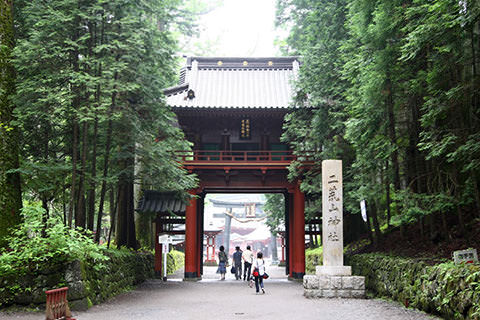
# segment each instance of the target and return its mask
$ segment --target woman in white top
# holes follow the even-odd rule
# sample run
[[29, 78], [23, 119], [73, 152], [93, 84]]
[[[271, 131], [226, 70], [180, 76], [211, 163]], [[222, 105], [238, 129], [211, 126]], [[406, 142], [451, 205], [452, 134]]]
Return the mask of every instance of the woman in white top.
[[259, 293], [259, 289], [261, 288], [263, 295], [265, 292], [263, 281], [263, 276], [265, 273], [265, 263], [263, 259], [263, 255], [262, 252], [258, 252], [257, 255], [257, 259], [254, 261], [253, 266], [253, 275], [255, 280], [256, 292], [258, 295]]

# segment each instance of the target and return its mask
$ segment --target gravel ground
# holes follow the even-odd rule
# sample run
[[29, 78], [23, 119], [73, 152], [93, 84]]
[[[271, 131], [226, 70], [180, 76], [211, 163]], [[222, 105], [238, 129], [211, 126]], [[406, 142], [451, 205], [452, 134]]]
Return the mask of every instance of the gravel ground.
[[[174, 279], [170, 281], [149, 280], [132, 291], [118, 296], [105, 303], [93, 307], [85, 312], [75, 312], [74, 317], [79, 320], [98, 319], [132, 319], [136, 320], [149, 319], [250, 319], [268, 320], [291, 319], [353, 320], [370, 319], [388, 320], [405, 319], [437, 319], [420, 312], [405, 308], [399, 304], [375, 299], [323, 299], [311, 300], [303, 297], [303, 288], [301, 283], [279, 279], [266, 280], [266, 295], [256, 295], [255, 290], [248, 287], [245, 282], [228, 279], [224, 281], [213, 279], [207, 279], [197, 282], [185, 282]], [[0, 312], [0, 320], [9, 319], [45, 319], [44, 313], [23, 313], [7, 314]]]

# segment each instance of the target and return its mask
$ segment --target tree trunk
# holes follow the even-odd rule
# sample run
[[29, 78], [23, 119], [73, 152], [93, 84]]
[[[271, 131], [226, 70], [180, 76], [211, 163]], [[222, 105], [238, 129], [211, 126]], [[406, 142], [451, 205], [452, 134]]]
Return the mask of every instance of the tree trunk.
[[[115, 238], [117, 247], [126, 246], [127, 244], [127, 211], [128, 211], [126, 202], [128, 201], [127, 190], [128, 180], [127, 182], [125, 178], [122, 172], [118, 184], [118, 195], [116, 215], [116, 234]], [[124, 164], [125, 160], [122, 160], [119, 164], [119, 170], [125, 170], [126, 165]]]
[[107, 248], [111, 247], [110, 246], [111, 239], [112, 233], [116, 236], [116, 215], [118, 200], [118, 194], [115, 202], [115, 188], [113, 184], [112, 184], [110, 188], [109, 196], [110, 204], [109, 202], [110, 220], [110, 229], [108, 235], [108, 239]]
[[366, 218], [367, 233], [370, 240], [370, 243], [374, 245], [375, 246], [377, 245], [376, 240], [373, 236], [370, 220], [371, 213], [370, 215], [369, 212], [370, 211], [368, 207], [368, 203], [366, 203], [366, 210], [367, 220]]
[[[78, 197], [82, 194], [76, 190], [76, 185], [78, 146], [78, 130], [79, 132], [78, 116], [77, 112], [80, 110], [81, 100], [80, 90], [79, 85], [74, 82], [71, 83], [71, 88], [73, 96], [72, 103], [73, 117], [73, 133], [72, 156], [72, 177], [71, 196], [69, 212], [69, 225], [71, 228], [73, 216], [77, 219]], [[76, 49], [70, 51], [70, 60], [75, 78], [79, 73], [79, 51], [77, 46]], [[80, 24], [80, 19], [77, 14], [73, 22], [74, 28], [71, 40], [74, 44], [78, 41], [79, 35], [78, 25]], [[75, 221], [75, 225], [77, 225], [77, 221]]]
[[[112, 127], [113, 125], [111, 117], [108, 122], [107, 134], [106, 141], [104, 159], [104, 165], [102, 181], [102, 185], [100, 194], [99, 209], [97, 217], [97, 231], [95, 237], [95, 241], [99, 244], [102, 224], [102, 218], [103, 214], [105, 197], [106, 193], [107, 185], [107, 179], [109, 168], [109, 158], [111, 146]], [[112, 209], [110, 206], [110, 214]]]
[[471, 32], [471, 40], [472, 62], [472, 84], [471, 82], [472, 90], [472, 101], [470, 111], [470, 116], [469, 114], [468, 118], [470, 121], [470, 125], [473, 129], [473, 122], [476, 117], [475, 118], [475, 113], [478, 109], [477, 110], [478, 102], [478, 89], [476, 85], [477, 79], [476, 55], [475, 44], [475, 39], [474, 41], [475, 36], [474, 29], [475, 25], [473, 24], [472, 23]]
[[[469, 236], [466, 233], [465, 222], [462, 209], [458, 203], [456, 206], [458, 221], [460, 232], [463, 236]], [[460, 194], [461, 192], [459, 191], [460, 187], [458, 183], [458, 173], [456, 169], [454, 167], [453, 172], [453, 179], [455, 186], [455, 194], [457, 198], [460, 198]]]
[[13, 48], [15, 44], [13, 16], [13, 1], [4, 0], [0, 0], [0, 111], [0, 248], [4, 247], [8, 244], [3, 239], [11, 234], [9, 229], [20, 223], [21, 219], [20, 211], [22, 206], [22, 200], [20, 178], [19, 172], [11, 173], [7, 173], [8, 170], [18, 169], [19, 165], [19, 135], [17, 129], [11, 126], [14, 119], [14, 105], [12, 99], [15, 92], [15, 72], [14, 67], [11, 61]]
[[134, 176], [134, 169], [135, 147], [129, 122], [124, 115], [122, 123], [126, 125], [121, 129], [123, 134], [120, 138], [121, 143], [124, 147], [125, 158], [119, 161], [119, 171], [121, 172], [119, 178], [119, 196], [117, 208], [117, 232], [116, 236], [117, 242], [117, 247], [126, 246], [126, 247], [136, 249], [137, 246], [135, 232], [134, 209], [134, 194], [133, 190]]
[[313, 238], [312, 231], [312, 224], [310, 223], [308, 224], [309, 236], [309, 246], [311, 249], [314, 248]]
[[85, 197], [84, 193], [85, 187], [86, 163], [87, 145], [88, 127], [88, 121], [83, 121], [82, 140], [81, 165], [81, 166], [78, 195], [78, 205], [76, 214], [75, 219], [75, 226], [78, 227], [85, 228], [86, 224], [86, 216]]
[[[109, 108], [107, 113], [108, 123], [106, 138], [104, 160], [104, 166], [102, 180], [102, 185], [100, 195], [99, 207], [97, 219], [97, 232], [95, 237], [95, 241], [99, 244], [102, 223], [102, 219], [104, 207], [105, 196], [106, 194], [107, 184], [106, 180], [108, 175], [109, 167], [111, 143], [112, 139], [113, 123], [112, 116], [114, 111], [116, 107], [117, 87], [116, 83], [117, 83], [119, 77], [118, 72], [115, 72], [114, 77], [114, 84], [113, 91], [111, 97], [111, 104]], [[104, 17], [102, 20], [102, 42], [103, 44], [104, 32]], [[115, 59], [117, 63], [121, 56], [116, 55]], [[111, 207], [110, 210], [111, 213]]]
[[76, 186], [77, 164], [77, 157], [78, 149], [77, 151], [78, 139], [78, 123], [75, 116], [73, 120], [73, 132], [72, 155], [72, 178], [70, 200], [69, 208], [68, 213], [68, 226], [72, 228], [72, 224], [74, 213], [75, 215], [74, 209], [76, 206]]
[[[96, 182], [96, 165], [97, 147], [98, 125], [98, 109], [100, 106], [101, 92], [101, 88], [100, 84], [97, 84], [95, 94], [95, 112], [94, 129], [92, 141], [91, 173], [91, 179], [89, 185], [87, 197], [87, 229], [93, 232], [94, 230], [95, 208]], [[90, 23], [89, 26], [90, 35], [90, 39], [88, 49], [89, 56], [94, 56], [93, 51], [93, 46], [97, 44], [97, 27], [96, 23]], [[101, 68], [101, 62], [99, 62], [97, 67], [95, 71], [95, 78], [100, 79], [102, 73]], [[99, 59], [99, 56], [95, 56], [96, 59]]]
[[277, 242], [277, 238], [272, 232], [271, 234], [271, 239], [272, 257], [272, 262], [274, 262], [278, 263], [278, 257]]
[[98, 124], [98, 118], [96, 115], [94, 125], [94, 129], [92, 143], [93, 146], [91, 164], [91, 177], [88, 195], [87, 198], [88, 207], [87, 220], [87, 229], [93, 232], [94, 230], [95, 206], [96, 182], [96, 168], [97, 146]]
[[475, 197], [477, 210], [477, 217], [480, 218], [480, 196], [478, 184], [478, 180], [475, 178], [474, 177], [473, 181]]
[[377, 214], [377, 209], [378, 207], [374, 200], [371, 201], [370, 210], [374, 227], [375, 231], [375, 234], [376, 244], [380, 246], [382, 245], [382, 234], [381, 232]]
[[390, 186], [389, 164], [389, 163], [388, 159], [387, 161], [386, 159], [386, 170], [385, 185], [386, 199], [387, 219], [387, 225], [388, 229], [390, 228], [391, 212], [391, 207]]
[[395, 124], [394, 104], [393, 97], [393, 89], [392, 85], [391, 80], [387, 73], [386, 87], [387, 93], [387, 98], [386, 105], [387, 103], [388, 122], [389, 136], [391, 143], [394, 147], [394, 151], [392, 153], [391, 157], [393, 168], [393, 177], [394, 189], [395, 191], [400, 189], [400, 179], [399, 168], [398, 153], [396, 145], [397, 143]]

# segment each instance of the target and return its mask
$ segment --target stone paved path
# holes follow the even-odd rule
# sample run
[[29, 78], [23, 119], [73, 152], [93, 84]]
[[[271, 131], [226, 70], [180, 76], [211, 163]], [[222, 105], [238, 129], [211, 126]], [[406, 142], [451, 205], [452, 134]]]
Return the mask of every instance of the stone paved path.
[[[221, 319], [232, 320], [239, 319], [278, 320], [285, 319], [360, 320], [364, 319], [383, 320], [411, 319], [412, 320], [435, 319], [417, 311], [407, 309], [398, 304], [374, 299], [357, 300], [343, 299], [328, 299], [310, 300], [303, 297], [303, 288], [301, 283], [284, 279], [281, 268], [268, 268], [273, 278], [266, 281], [266, 295], [256, 295], [254, 289], [249, 288], [245, 282], [234, 280], [230, 274], [226, 281], [218, 281], [213, 269], [205, 269], [205, 279], [199, 282], [184, 282], [174, 278], [166, 282], [158, 280], [149, 280], [132, 291], [118, 296], [101, 305], [95, 306], [85, 312], [75, 312], [74, 317], [79, 320], [100, 319], [125, 319], [129, 320], [158, 319], [178, 320], [185, 319], [199, 320], [206, 319]], [[45, 319], [44, 314], [14, 314], [6, 315], [0, 312], [0, 320], [9, 319]]]

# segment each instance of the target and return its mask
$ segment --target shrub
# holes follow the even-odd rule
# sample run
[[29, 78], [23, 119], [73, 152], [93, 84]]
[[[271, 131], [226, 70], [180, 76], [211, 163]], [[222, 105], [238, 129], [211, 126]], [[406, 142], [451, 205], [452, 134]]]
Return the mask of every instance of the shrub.
[[480, 320], [480, 264], [455, 264], [451, 261], [431, 266], [419, 261], [376, 253], [347, 256], [346, 264], [351, 265], [354, 274], [365, 276], [367, 290], [379, 297], [389, 297], [403, 303], [408, 301], [409, 305], [430, 313], [436, 313], [447, 319], [471, 319]]
[[306, 273], [309, 274], [315, 274], [316, 269], [315, 271], [317, 265], [322, 265], [323, 257], [323, 247], [317, 247], [319, 248], [312, 249], [308, 249], [305, 251], [306, 263]]
[[168, 274], [172, 274], [179, 269], [181, 269], [184, 265], [184, 261], [185, 257], [184, 253], [176, 250], [173, 250], [168, 253], [167, 258], [167, 272]]
[[102, 252], [100, 247], [92, 240], [91, 233], [85, 230], [77, 229], [71, 229], [64, 225], [59, 217], [51, 217], [44, 223], [43, 218], [45, 211], [37, 204], [27, 204], [22, 210], [23, 221], [13, 232], [11, 237], [7, 238], [9, 245], [8, 249], [3, 249], [0, 256], [0, 278], [7, 277], [13, 275], [24, 274], [29, 271], [33, 272], [47, 265], [54, 265], [71, 261], [77, 260], [85, 262], [86, 260], [95, 261], [96, 268], [102, 269], [102, 262], [108, 259]]

